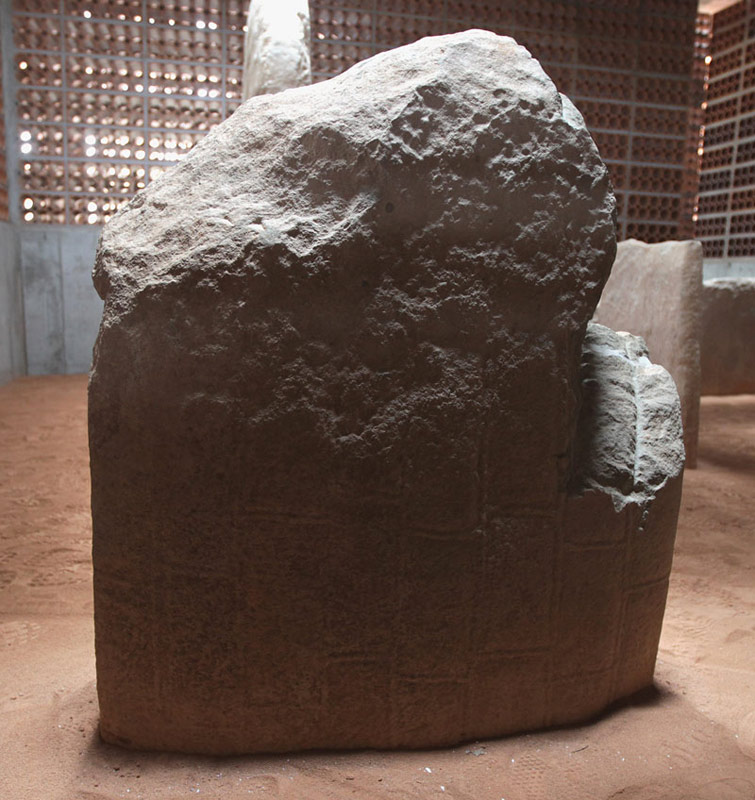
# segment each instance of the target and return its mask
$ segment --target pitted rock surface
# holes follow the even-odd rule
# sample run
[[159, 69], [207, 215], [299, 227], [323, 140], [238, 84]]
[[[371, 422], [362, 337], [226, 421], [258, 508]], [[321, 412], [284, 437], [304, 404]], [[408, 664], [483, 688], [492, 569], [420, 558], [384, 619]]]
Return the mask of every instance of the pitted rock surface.
[[615, 204], [605, 168], [578, 112], [521, 46], [486, 31], [427, 39], [378, 55], [330, 81], [247, 102], [163, 178], [136, 197], [103, 231], [94, 275], [105, 306], [90, 388], [97, 658], [102, 734], [107, 740], [137, 747], [220, 753], [336, 747], [431, 746], [582, 719], [651, 681], [675, 530], [682, 462], [674, 454], [678, 399], [668, 382], [656, 392], [652, 414], [639, 414], [643, 380], [628, 380], [610, 434], [628, 455], [617, 487], [584, 433], [603, 412], [600, 390], [583, 402], [582, 380], [614, 382], [614, 368], [647, 361], [638, 346], [602, 342], [598, 354], [621, 352], [594, 376], [581, 367], [584, 333], [613, 261]]

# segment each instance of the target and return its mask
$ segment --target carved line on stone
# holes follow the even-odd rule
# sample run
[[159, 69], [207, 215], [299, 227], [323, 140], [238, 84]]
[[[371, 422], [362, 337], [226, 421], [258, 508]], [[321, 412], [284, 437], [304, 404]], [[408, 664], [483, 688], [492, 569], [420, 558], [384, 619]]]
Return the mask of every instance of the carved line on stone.
[[[461, 703], [460, 708], [464, 709], [464, 730], [468, 730], [472, 721], [469, 716], [470, 710], [470, 695], [473, 677], [473, 670], [475, 666], [476, 656], [480, 649], [480, 622], [477, 614], [471, 614], [472, 618], [467, 643], [468, 650], [462, 662], [463, 682], [460, 694]], [[488, 536], [487, 523], [484, 517], [484, 507], [477, 506], [483, 528], [482, 533], [484, 540], [481, 547], [477, 547], [477, 554], [476, 569], [478, 578], [473, 585], [469, 601], [472, 608], [478, 608], [480, 604], [485, 562], [483, 560], [485, 555]], [[478, 483], [481, 482], [478, 474]]]
[[598, 551], [605, 550], [618, 549], [625, 543], [623, 538], [616, 540], [597, 540], [582, 542], [566, 542], [564, 547], [566, 551], [573, 552], [588, 552], [593, 550]]
[[655, 588], [664, 584], [668, 583], [670, 575], [670, 569], [663, 577], [639, 583], [629, 584], [623, 590], [626, 595], [636, 595], [646, 590]]
[[565, 517], [567, 505], [567, 493], [560, 493], [557, 511], [556, 525], [553, 526], [554, 537], [553, 548], [554, 555], [553, 564], [553, 576], [551, 582], [551, 587], [559, 587], [557, 592], [551, 594], [549, 606], [548, 661], [548, 675], [550, 679], [546, 687], [546, 713], [542, 724], [549, 726], [553, 724], [554, 694], [554, 687], [552, 678], [556, 673], [558, 630], [558, 619], [560, 612], [564, 587], [561, 579], [563, 575], [563, 565]]
[[[162, 709], [165, 703], [163, 682], [164, 672], [156, 666], [159, 662], [157, 656], [159, 652], [158, 629], [156, 625], [150, 625], [150, 637], [149, 652], [144, 655], [150, 659], [153, 665], [150, 669], [153, 683], [153, 696], [156, 701], [157, 708]], [[158, 568], [162, 566], [156, 559], [148, 559], [148, 573], [147, 577], [149, 589], [149, 606], [152, 619], [164, 619], [166, 611], [165, 605], [166, 601], [164, 593], [160, 592], [158, 598]], [[148, 540], [150, 552], [155, 552], [155, 544], [156, 530], [154, 526], [150, 526]]]
[[[624, 530], [622, 540], [623, 545], [622, 580], [622, 587], [629, 586], [629, 566], [631, 555], [632, 538], [637, 526], [637, 516], [639, 509], [634, 505], [627, 509], [627, 513], [624, 516]], [[617, 630], [623, 630], [623, 616], [621, 624], [617, 626]], [[623, 603], [622, 605], [622, 614], [623, 612]]]
[[620, 619], [619, 623], [616, 627], [616, 632], [614, 645], [615, 649], [612, 658], [613, 667], [611, 681], [611, 692], [614, 697], [617, 693], [621, 677], [622, 660], [619, 656], [623, 647], [626, 636], [627, 618], [629, 602], [629, 592], [622, 592]]
[[367, 663], [374, 664], [381, 664], [381, 660], [359, 652], [333, 652], [328, 655], [327, 660], [329, 664], [363, 664]]
[[[390, 681], [390, 694], [388, 706], [388, 725], [391, 738], [395, 737], [396, 733], [399, 729], [399, 720], [396, 699], [398, 695], [398, 676], [395, 666], [398, 662], [400, 644], [397, 636], [392, 637]], [[393, 547], [398, 550], [399, 568], [395, 570], [395, 577], [393, 591], [397, 601], [396, 606], [400, 615], [406, 602], [405, 582], [404, 577], [406, 572], [407, 556], [404, 538], [393, 536]]]
[[[615, 695], [618, 686], [622, 664], [619, 656], [626, 633], [628, 600], [626, 591], [621, 591], [619, 623], [613, 629], [612, 641], [610, 654], [611, 674], [610, 684], [611, 688], [611, 694]], [[626, 570], [626, 559], [624, 566]]]
[[559, 511], [554, 511], [552, 507], [546, 507], [540, 508], [525, 504], [519, 505], [509, 505], [503, 506], [499, 505], [495, 505], [496, 515], [490, 518], [492, 522], [503, 520], [510, 518], [532, 518], [551, 519], [555, 521], [559, 515]]
[[[402, 535], [445, 540], [470, 538], [487, 530], [487, 521], [494, 522], [514, 518], [546, 518], [555, 519], [556, 513], [551, 509], [537, 507], [525, 503], [502, 506], [487, 504], [484, 509], [484, 517], [460, 529], [452, 530], [438, 526], [419, 526], [415, 523], [405, 523]], [[347, 516], [303, 514], [282, 512], [274, 513], [259, 509], [245, 509], [245, 516], [252, 522], [267, 522], [275, 524], [292, 524], [323, 526], [349, 531], [353, 529], [353, 520]], [[387, 526], [375, 523], [366, 527], [385, 532], [394, 529], [394, 526]], [[487, 511], [491, 508], [495, 508], [495, 514], [489, 517]]]
[[446, 674], [438, 673], [406, 673], [398, 672], [397, 676], [400, 683], [405, 684], [420, 683], [424, 685], [430, 684], [434, 685], [455, 684], [461, 691], [468, 683], [467, 678], [460, 678], [457, 674], [451, 673]]
[[[610, 683], [610, 691], [612, 696], [616, 696], [620, 679], [620, 675], [622, 664], [619, 656], [626, 634], [625, 630], [627, 622], [628, 594], [625, 588], [628, 584], [629, 566], [631, 554], [632, 534], [636, 526], [636, 519], [638, 511], [635, 503], [631, 508], [627, 509], [624, 518], [622, 542], [623, 546], [622, 569], [622, 583], [621, 604], [619, 622], [615, 627], [611, 652], [612, 673]], [[637, 451], [637, 444], [635, 440], [635, 454]]]
[[581, 669], [578, 674], [562, 675], [560, 676], [551, 674], [548, 679], [550, 686], [556, 687], [575, 682], [581, 682], [583, 676], [595, 677], [604, 676], [608, 677], [612, 674], [615, 665], [612, 659], [610, 666], [597, 669]]
[[[475, 581], [473, 601], [475, 609], [481, 607], [483, 600], [482, 596], [483, 588], [488, 586], [489, 562], [489, 545], [492, 534], [489, 513], [488, 495], [489, 490], [488, 455], [488, 432], [490, 421], [490, 406], [485, 402], [485, 410], [479, 424], [476, 445], [477, 449], [476, 470], [477, 484], [476, 503], [479, 528], [482, 535], [482, 541], [478, 551], [478, 565], [479, 579]], [[464, 731], [474, 730], [474, 721], [471, 717], [470, 695], [476, 659], [484, 647], [483, 633], [485, 629], [481, 615], [472, 613], [472, 618], [469, 642], [470, 654], [465, 660], [465, 683], [461, 708], [464, 710]], [[489, 357], [487, 341], [478, 362], [478, 368], [481, 379], [481, 396], [486, 400], [489, 392], [487, 364]], [[487, 309], [485, 325], [489, 323], [490, 313]]]
[[483, 660], [493, 663], [503, 660], [512, 660], [537, 656], [548, 656], [551, 652], [551, 648], [546, 646], [535, 648], [509, 649], [501, 650], [480, 650], [483, 656]]
[[[487, 585], [488, 547], [491, 535], [484, 498], [487, 492], [487, 484], [479, 470], [484, 469], [484, 475], [487, 476], [484, 441], [487, 439], [482, 429], [487, 430], [487, 416], [481, 428], [478, 455], [478, 509], [481, 539], [477, 549], [477, 565], [478, 579], [474, 583], [471, 601], [473, 609], [481, 607], [483, 587]], [[472, 729], [473, 721], [470, 717], [470, 696], [476, 657], [482, 648], [482, 640], [483, 622], [480, 615], [472, 614], [468, 643], [469, 651], [464, 661], [465, 680], [461, 707], [464, 711], [464, 731]]]
[[309, 513], [287, 513], [284, 511], [268, 511], [264, 509], [246, 508], [245, 513], [251, 520], [258, 521], [263, 521], [275, 523], [284, 523], [288, 524], [292, 521], [305, 524], [341, 527], [348, 530], [350, 523], [347, 517], [341, 519], [336, 515], [321, 515]]
[[479, 524], [471, 529], [444, 533], [434, 529], [422, 529], [415, 527], [409, 529], [402, 532], [403, 536], [408, 539], [412, 538], [415, 539], [451, 542], [474, 541], [487, 534]]

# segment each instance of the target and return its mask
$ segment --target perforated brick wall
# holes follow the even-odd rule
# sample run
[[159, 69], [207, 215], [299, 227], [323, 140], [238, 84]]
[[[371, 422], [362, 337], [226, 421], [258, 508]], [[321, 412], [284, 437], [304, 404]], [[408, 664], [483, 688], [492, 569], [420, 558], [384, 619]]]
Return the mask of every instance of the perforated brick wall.
[[97, 223], [107, 220], [121, 204], [183, 156], [204, 134], [230, 114], [240, 102], [241, 69], [246, 1], [240, 0], [14, 0], [14, 31], [19, 129], [22, 217], [26, 222]]
[[742, 0], [712, 16], [712, 33], [699, 200], [695, 230], [696, 235], [703, 243], [706, 257], [738, 257], [755, 255], [755, 3], [750, 0]]
[[[107, 220], [117, 207], [186, 152], [200, 137], [234, 110], [239, 102], [246, 0], [13, 0], [21, 178], [20, 213], [27, 222], [97, 223]], [[696, 194], [702, 81], [693, 72], [701, 57], [695, 0], [527, 0], [384, 0], [312, 0], [312, 61], [315, 80], [331, 77], [370, 55], [426, 36], [479, 27], [514, 36], [537, 56], [556, 83], [581, 109], [612, 174], [619, 203], [620, 236], [654, 241], [691, 235]]]

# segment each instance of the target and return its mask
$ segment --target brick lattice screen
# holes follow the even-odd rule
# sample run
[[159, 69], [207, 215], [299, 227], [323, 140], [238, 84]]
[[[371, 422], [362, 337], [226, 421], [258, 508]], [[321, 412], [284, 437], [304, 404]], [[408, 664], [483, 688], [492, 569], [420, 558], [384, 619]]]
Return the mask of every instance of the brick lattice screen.
[[[13, 0], [20, 185], [20, 215], [28, 222], [95, 223], [105, 221], [123, 202], [185, 154], [194, 143], [235, 109], [239, 103], [246, 0]], [[612, 174], [619, 203], [620, 236], [654, 241], [691, 236], [696, 197], [702, 79], [700, 65], [705, 54], [706, 31], [696, 16], [696, 0], [608, 0], [601, 2], [540, 0], [489, 2], [478, 0], [357, 0], [345, 2], [317, 0], [311, 3], [313, 71], [316, 81], [335, 75], [371, 54], [427, 36], [480, 27], [511, 35], [530, 49], [558, 85], [579, 106]]]
[[704, 141], [696, 234], [703, 242], [706, 257], [732, 258], [755, 255], [755, 3], [742, 0], [713, 16]]

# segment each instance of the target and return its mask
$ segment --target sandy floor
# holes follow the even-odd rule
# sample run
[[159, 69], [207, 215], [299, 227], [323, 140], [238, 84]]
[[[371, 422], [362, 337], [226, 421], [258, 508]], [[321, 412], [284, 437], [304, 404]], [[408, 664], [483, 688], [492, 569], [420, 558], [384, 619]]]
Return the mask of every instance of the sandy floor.
[[371, 752], [215, 759], [126, 752], [98, 741], [93, 644], [84, 377], [22, 379], [0, 389], [0, 798], [19, 800], [93, 800], [100, 798], [167, 798], [200, 797], [228, 800], [247, 796], [315, 800], [322, 798], [452, 798], [468, 800], [749, 800], [755, 798], [755, 396], [703, 400], [699, 470], [687, 472], [670, 595], [656, 676], [657, 688], [643, 702], [621, 708], [588, 725], [441, 750], [399, 753]]

